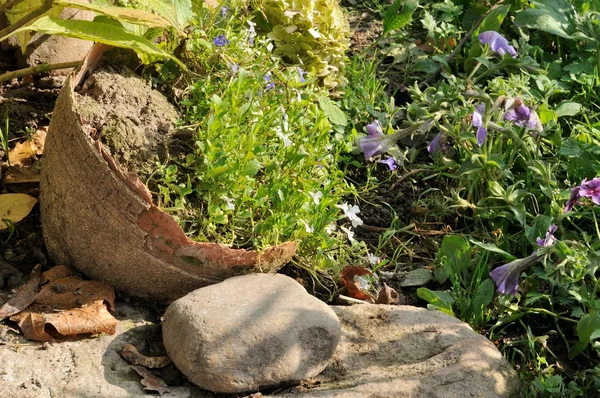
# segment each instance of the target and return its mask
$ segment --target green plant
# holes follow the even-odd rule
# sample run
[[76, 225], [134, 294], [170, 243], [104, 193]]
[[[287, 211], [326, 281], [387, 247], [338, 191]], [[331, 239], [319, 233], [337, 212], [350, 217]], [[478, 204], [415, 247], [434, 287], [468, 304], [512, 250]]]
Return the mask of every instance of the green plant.
[[255, 10], [254, 15], [258, 27], [265, 32], [275, 45], [275, 54], [280, 56], [287, 62], [301, 67], [318, 78], [321, 83], [328, 87], [335, 87], [343, 77], [346, 61], [345, 53], [349, 46], [349, 29], [348, 22], [337, 0], [253, 0], [252, 5]]

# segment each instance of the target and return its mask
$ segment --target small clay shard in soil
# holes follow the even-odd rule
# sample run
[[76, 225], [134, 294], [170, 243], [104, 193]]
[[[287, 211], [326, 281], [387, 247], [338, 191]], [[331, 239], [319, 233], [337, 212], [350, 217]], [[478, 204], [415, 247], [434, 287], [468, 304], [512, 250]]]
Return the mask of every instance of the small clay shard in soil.
[[371, 271], [362, 267], [356, 266], [347, 266], [341, 271], [340, 276], [349, 296], [356, 299], [372, 302], [373, 299], [369, 293], [364, 291], [361, 287], [360, 281], [356, 278], [365, 275], [372, 275]]
[[165, 356], [159, 357], [149, 357], [142, 354], [131, 344], [127, 344], [121, 349], [120, 353], [126, 361], [132, 365], [139, 365], [143, 366], [147, 368], [161, 368], [167, 366], [171, 362], [170, 358]]
[[0, 309], [0, 320], [18, 313], [26, 308], [34, 301], [40, 281], [41, 264], [37, 264], [31, 272], [31, 276], [28, 282], [18, 288], [14, 294], [9, 299]]
[[383, 286], [379, 292], [378, 296], [374, 304], [391, 304], [395, 305], [399, 304], [399, 295], [397, 291], [383, 283]]
[[141, 366], [132, 365], [131, 367], [142, 377], [141, 384], [145, 386], [144, 389], [151, 391], [157, 391], [161, 395], [165, 393], [170, 391], [165, 381], [156, 376], [149, 370]]

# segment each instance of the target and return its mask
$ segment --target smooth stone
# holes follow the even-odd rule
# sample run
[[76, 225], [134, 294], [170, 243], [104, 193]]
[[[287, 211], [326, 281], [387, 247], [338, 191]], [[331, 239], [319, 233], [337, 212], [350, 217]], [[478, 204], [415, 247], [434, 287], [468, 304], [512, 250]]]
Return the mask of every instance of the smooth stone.
[[428, 398], [453, 398], [476, 397], [481, 398], [518, 397], [520, 392], [519, 378], [509, 362], [504, 358], [491, 341], [471, 329], [469, 325], [440, 312], [409, 306], [397, 306], [361, 304], [348, 307], [332, 307], [339, 318], [342, 326], [342, 338], [330, 365], [321, 375], [304, 382], [301, 386], [276, 395], [279, 397], [314, 397], [373, 398], [377, 397]]
[[230, 278], [217, 284], [198, 289], [171, 304], [165, 313], [163, 323], [163, 341], [168, 354], [179, 370], [192, 382], [202, 388], [221, 393], [237, 393], [294, 383], [317, 375], [327, 366], [340, 340], [340, 323], [334, 311], [324, 303], [307, 293], [305, 289], [293, 279], [279, 274], [252, 274]]

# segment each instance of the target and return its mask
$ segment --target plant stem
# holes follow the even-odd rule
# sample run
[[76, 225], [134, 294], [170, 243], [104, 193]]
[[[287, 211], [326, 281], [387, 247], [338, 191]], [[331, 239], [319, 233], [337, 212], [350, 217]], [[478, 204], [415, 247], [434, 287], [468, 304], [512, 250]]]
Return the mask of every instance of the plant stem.
[[71, 61], [67, 62], [52, 64], [43, 64], [31, 67], [8, 72], [4, 74], [0, 75], [0, 84], [7, 81], [24, 76], [37, 74], [49, 71], [60, 69], [72, 68], [77, 67], [81, 64], [81, 61]]
[[552, 316], [558, 319], [568, 322], [574, 323], [578, 323], [578, 321], [573, 319], [561, 316], [555, 313], [543, 308], [522, 308], [527, 312], [536, 313], [540, 313]]
[[596, 217], [594, 208], [592, 208], [592, 213], [594, 221], [594, 223], [598, 239], [600, 239], [600, 230], [598, 224], [597, 217]]
[[52, 8], [54, 0], [46, 0], [42, 6], [32, 11], [13, 24], [2, 30], [0, 30], [0, 43], [6, 39], [15, 31], [23, 26], [27, 24], [31, 21], [40, 17]]
[[8, 0], [7, 2], [1, 5], [0, 6], [0, 14], [5, 13], [6, 10], [13, 7], [18, 4], [26, 0]]

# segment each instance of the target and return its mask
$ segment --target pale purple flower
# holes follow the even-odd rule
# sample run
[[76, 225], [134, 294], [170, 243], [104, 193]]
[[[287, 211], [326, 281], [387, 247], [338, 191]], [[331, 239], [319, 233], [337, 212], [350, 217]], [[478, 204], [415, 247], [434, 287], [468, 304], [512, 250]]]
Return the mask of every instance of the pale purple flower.
[[252, 46], [254, 45], [254, 41], [257, 36], [257, 34], [255, 30], [255, 23], [251, 22], [253, 21], [248, 20], [247, 23], [249, 24], [248, 35], [248, 41], [250, 46]]
[[529, 108], [519, 100], [515, 101], [516, 106], [512, 109], [508, 110], [504, 115], [504, 119], [510, 121], [514, 122], [518, 126], [538, 131], [542, 131], [543, 127], [537, 113]]
[[508, 41], [501, 35], [497, 32], [493, 31], [487, 31], [479, 34], [478, 39], [482, 45], [488, 44], [492, 50], [502, 56], [508, 52], [512, 58], [517, 57], [517, 52], [513, 46], [509, 45]]
[[586, 197], [591, 198], [596, 205], [600, 205], [600, 178], [595, 178], [590, 181], [584, 181], [580, 186], [579, 195], [582, 197]]
[[472, 115], [472, 126], [477, 127], [476, 138], [478, 146], [481, 147], [483, 144], [487, 135], [487, 131], [483, 125], [483, 121], [485, 113], [485, 104], [481, 103], [475, 107], [475, 110]]
[[389, 157], [385, 160], [379, 160], [378, 163], [386, 164], [392, 172], [393, 171], [397, 169], [397, 166], [393, 158], [391, 157]]
[[516, 295], [518, 287], [519, 277], [522, 272], [543, 257], [536, 252], [531, 255], [523, 259], [518, 259], [492, 270], [489, 274], [501, 294], [507, 294]]
[[442, 131], [434, 137], [427, 147], [428, 152], [433, 155], [434, 154], [440, 152], [444, 153], [447, 151], [448, 147], [448, 142], [444, 139], [444, 135]]
[[299, 75], [299, 79], [301, 83], [304, 83], [306, 80], [304, 76], [309, 73], [307, 72], [306, 72], [298, 66], [296, 67]]
[[[578, 203], [581, 196], [580, 194], [581, 186], [578, 186], [571, 189], [571, 193], [570, 197], [567, 202], [564, 209], [564, 213], [567, 213], [572, 210], [573, 207]], [[582, 184], [586, 181], [585, 178]]]
[[265, 89], [268, 90], [269, 90], [275, 87], [275, 83], [271, 81], [273, 80], [272, 79], [270, 75], [267, 74], [263, 76], [263, 78], [267, 84], [266, 83]]
[[536, 240], [537, 245], [542, 247], [546, 247], [551, 246], [556, 242], [556, 239], [554, 235], [558, 227], [554, 224], [552, 224], [549, 228], [545, 236], [545, 238], [538, 237]]
[[224, 6], [220, 8], [220, 10], [222, 17], [225, 17], [226, 16], [229, 9], [228, 7]]
[[221, 34], [213, 39], [213, 43], [218, 47], [222, 47], [227, 45], [230, 43], [228, 39], [226, 38], [224, 34]]
[[360, 138], [359, 143], [360, 148], [364, 155], [366, 160], [386, 152], [399, 140], [407, 135], [407, 133], [417, 131], [421, 133], [426, 133], [430, 129], [434, 122], [433, 120], [428, 120], [419, 125], [414, 125], [414, 126], [399, 130], [392, 134], [384, 134], [381, 125], [376, 119], [374, 122], [366, 126], [368, 136]]
[[228, 64], [232, 73], [233, 74], [234, 74], [238, 71], [240, 67], [239, 64], [235, 63], [232, 63], [228, 62]]

